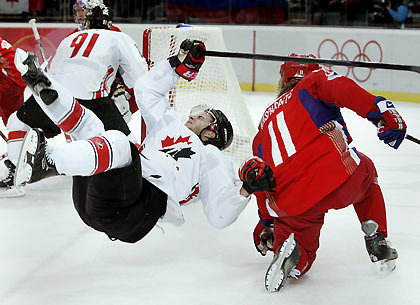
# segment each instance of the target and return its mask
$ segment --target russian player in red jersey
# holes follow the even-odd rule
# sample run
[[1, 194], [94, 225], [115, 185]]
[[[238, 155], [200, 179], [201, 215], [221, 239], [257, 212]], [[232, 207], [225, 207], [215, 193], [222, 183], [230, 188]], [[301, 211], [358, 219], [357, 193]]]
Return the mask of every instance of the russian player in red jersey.
[[[281, 67], [280, 92], [278, 98], [266, 109], [258, 126], [258, 132], [253, 141], [253, 150], [255, 162], [262, 159], [273, 169], [276, 185], [271, 192], [256, 192], [260, 219], [254, 231], [254, 241], [258, 251], [264, 256], [268, 250], [274, 250], [275, 256], [267, 271], [265, 280], [266, 290], [277, 291], [283, 287], [289, 275], [297, 278], [308, 271], [315, 259], [319, 243], [320, 230], [324, 222], [324, 215], [330, 209], [340, 209], [353, 204], [365, 235], [366, 247], [372, 262], [376, 262], [381, 272], [394, 270], [397, 252], [387, 244], [387, 226], [384, 200], [378, 182], [375, 166], [369, 158], [355, 149], [348, 147], [351, 139], [340, 111], [344, 107], [353, 110], [360, 116], [369, 120], [377, 126], [379, 139], [395, 149], [399, 147], [405, 137], [406, 124], [395, 108], [392, 102], [381, 96], [375, 96], [360, 87], [352, 80], [334, 72], [321, 69], [317, 64], [309, 64], [286, 62]], [[290, 56], [307, 56], [293, 54]]]

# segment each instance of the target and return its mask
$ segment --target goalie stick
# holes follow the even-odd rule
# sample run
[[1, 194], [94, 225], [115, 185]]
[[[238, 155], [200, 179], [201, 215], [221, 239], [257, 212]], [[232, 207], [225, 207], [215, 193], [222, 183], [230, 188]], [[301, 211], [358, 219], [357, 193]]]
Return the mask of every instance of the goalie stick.
[[347, 66], [368, 68], [381, 69], [395, 70], [406, 71], [410, 71], [420, 73], [420, 66], [416, 66], [397, 64], [393, 64], [374, 62], [368, 62], [350, 61], [329, 59], [315, 58], [309, 58], [286, 56], [271, 55], [263, 54], [241, 53], [228, 52], [212, 51], [206, 51], [205, 56], [222, 57], [234, 58], [247, 59], [255, 59], [271, 61], [293, 62], [302, 63], [306, 63], [323, 64], [341, 66]]
[[[48, 62], [46, 58], [45, 54], [40, 38], [37, 28], [36, 23], [36, 19], [32, 19], [27, 22], [31, 25], [35, 40], [36, 40], [40, 49], [41, 55], [44, 63]], [[47, 70], [48, 63], [47, 66], [44, 68]]]
[[[255, 59], [273, 61], [291, 62], [324, 64], [342, 66], [350, 66], [367, 68], [384, 69], [392, 70], [409, 71], [420, 73], [420, 66], [414, 66], [395, 64], [390, 64], [374, 62], [367, 62], [349, 61], [328, 59], [314, 58], [303, 57], [287, 56], [282, 56], [262, 54], [242, 53], [227, 52], [213, 51], [206, 51], [205, 54], [206, 56], [215, 57], [234, 58], [249, 59]], [[412, 136], [407, 134], [405, 138], [415, 143], [420, 145], [420, 140]]]

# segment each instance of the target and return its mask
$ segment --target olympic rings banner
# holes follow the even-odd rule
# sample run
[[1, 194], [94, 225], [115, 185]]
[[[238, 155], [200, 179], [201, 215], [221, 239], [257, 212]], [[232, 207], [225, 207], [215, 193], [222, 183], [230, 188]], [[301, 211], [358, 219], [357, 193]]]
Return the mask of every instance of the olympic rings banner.
[[[340, 45], [334, 39], [326, 38], [319, 44], [317, 52], [317, 57], [320, 58], [340, 60], [350, 61], [373, 62], [377, 62], [382, 63], [383, 59], [383, 53], [381, 45], [375, 40], [371, 40], [362, 45], [361, 46], [357, 40], [349, 39]], [[325, 65], [327, 67], [334, 70], [344, 76], [351, 77], [355, 80], [361, 83], [365, 82], [372, 76], [373, 68], [370, 69], [353, 67], [333, 67]]]
[[[275, 26], [254, 26], [250, 27], [226, 26], [222, 27], [225, 44], [228, 51], [234, 52], [253, 53], [286, 56], [292, 53], [303, 54], [312, 54], [319, 58], [354, 61], [387, 63], [420, 66], [420, 30], [403, 30], [372, 28], [347, 28]], [[412, 72], [377, 69], [370, 69], [358, 67], [324, 66], [352, 79], [364, 88], [375, 94], [384, 95], [395, 100], [420, 101], [420, 74]], [[275, 91], [279, 76], [279, 70], [282, 62], [255, 60], [232, 59], [232, 63], [242, 88], [247, 90], [266, 91]]]

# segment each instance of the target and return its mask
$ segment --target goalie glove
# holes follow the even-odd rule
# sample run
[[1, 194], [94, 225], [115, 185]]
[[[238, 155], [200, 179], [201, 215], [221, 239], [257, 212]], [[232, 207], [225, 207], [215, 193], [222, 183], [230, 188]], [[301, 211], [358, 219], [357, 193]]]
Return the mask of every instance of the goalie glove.
[[199, 70], [204, 62], [205, 58], [205, 53], [206, 49], [204, 43], [200, 41], [196, 40], [192, 41], [186, 38], [181, 44], [179, 53], [176, 55], [168, 58], [170, 65], [175, 68], [175, 72], [180, 76], [185, 79], [189, 81], [195, 79], [197, 75]]
[[261, 159], [257, 157], [251, 157], [250, 159], [246, 160], [239, 170], [238, 176], [243, 182], [243, 188], [250, 194], [256, 192], [271, 191], [276, 185], [275, 177], [273, 176], [273, 172], [269, 165]]
[[125, 91], [125, 88], [123, 84], [118, 84], [116, 88], [113, 92], [112, 95], [112, 99], [113, 99], [116, 106], [127, 124], [129, 123], [132, 117], [132, 115], [130, 111], [130, 107], [129, 103], [130, 95], [129, 93]]
[[382, 97], [376, 97], [375, 102], [378, 112], [375, 111], [367, 113], [367, 118], [372, 122], [378, 127], [378, 136], [380, 140], [387, 144], [397, 150], [404, 139], [406, 134], [406, 129], [407, 127], [405, 122], [396, 109], [391, 101], [387, 100]]
[[273, 229], [273, 220], [269, 219], [270, 220], [262, 219], [257, 223], [257, 224], [253, 232], [253, 236], [254, 244], [257, 250], [262, 256], [266, 255], [268, 251], [273, 251], [274, 234]]

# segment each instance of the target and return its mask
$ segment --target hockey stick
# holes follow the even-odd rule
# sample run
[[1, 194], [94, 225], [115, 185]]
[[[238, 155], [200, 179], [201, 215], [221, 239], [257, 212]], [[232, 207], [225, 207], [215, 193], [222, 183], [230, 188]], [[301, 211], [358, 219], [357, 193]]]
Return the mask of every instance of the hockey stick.
[[[342, 66], [351, 66], [368, 68], [385, 69], [391, 70], [410, 71], [420, 73], [420, 66], [414, 66], [395, 64], [389, 64], [374, 62], [368, 62], [348, 61], [328, 59], [314, 58], [301, 57], [287, 56], [282, 56], [261, 54], [241, 53], [226, 52], [212, 51], [206, 51], [205, 54], [207, 56], [220, 57], [232, 58], [251, 59], [256, 59], [272, 61], [294, 62], [303, 63], [312, 63], [333, 65]], [[412, 136], [407, 134], [405, 138], [415, 143], [420, 145], [420, 140]]]
[[312, 58], [288, 56], [282, 56], [262, 54], [242, 53], [227, 52], [213, 51], [206, 51], [205, 56], [222, 57], [234, 58], [247, 59], [255, 59], [271, 61], [293, 62], [302, 63], [306, 63], [323, 64], [339, 66], [348, 66], [368, 68], [381, 69], [395, 70], [406, 71], [410, 71], [420, 73], [420, 66], [414, 66], [398, 64], [391, 64], [375, 62], [367, 62], [351, 61], [328, 59], [316, 58]]
[[405, 137], [406, 139], [411, 141], [417, 144], [420, 144], [420, 140], [412, 136], [407, 134]]
[[[44, 63], [47, 62], [48, 62], [46, 58], [45, 54], [40, 38], [37, 28], [36, 23], [36, 19], [32, 19], [27, 22], [31, 25], [35, 40], [36, 40], [40, 49], [41, 55]], [[47, 66], [44, 68], [47, 70], [48, 63]]]
[[0, 137], [7, 143], [8, 140], [4, 133], [0, 130]]

